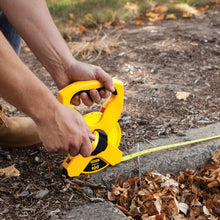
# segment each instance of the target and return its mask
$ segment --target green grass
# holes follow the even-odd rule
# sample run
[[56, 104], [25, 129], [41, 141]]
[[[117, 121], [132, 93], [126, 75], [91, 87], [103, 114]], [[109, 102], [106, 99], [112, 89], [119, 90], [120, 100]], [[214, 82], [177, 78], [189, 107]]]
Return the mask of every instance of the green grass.
[[[146, 11], [148, 11], [157, 5], [167, 5], [173, 13], [174, 9], [173, 4], [180, 3], [187, 3], [188, 5], [198, 7], [212, 4], [212, 0], [132, 0], [86, 0], [59, 0], [55, 1], [47, 0], [48, 6], [50, 11], [56, 22], [58, 26], [66, 24], [67, 20], [69, 20], [69, 12], [74, 14], [73, 24], [81, 24], [87, 27], [92, 27], [109, 21], [116, 22], [121, 19], [126, 21], [131, 20], [137, 17], [137, 15], [145, 15]], [[138, 11], [125, 10], [125, 6], [128, 1], [131, 5], [133, 3], [138, 5]], [[85, 16], [87, 14], [92, 14], [92, 19], [86, 19]]]
[[62, 20], [66, 20], [69, 19], [69, 13], [73, 13], [74, 15], [74, 22], [83, 24], [87, 22], [89, 26], [90, 22], [86, 18], [85, 20], [85, 15], [91, 13], [95, 22], [99, 24], [100, 23], [113, 19], [115, 15], [118, 11], [122, 10], [120, 8], [124, 5], [126, 1], [108, 0], [85, 0], [84, 2], [78, 3], [77, 2], [79, 1], [73, 0], [58, 0], [58, 1], [50, 3], [50, 1], [48, 1], [48, 6], [53, 16]]

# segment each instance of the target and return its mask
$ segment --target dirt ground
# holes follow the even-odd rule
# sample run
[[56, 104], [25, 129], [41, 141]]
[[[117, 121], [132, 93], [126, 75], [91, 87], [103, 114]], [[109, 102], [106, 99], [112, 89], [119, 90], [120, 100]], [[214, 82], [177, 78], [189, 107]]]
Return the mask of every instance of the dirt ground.
[[[220, 122], [220, 10], [216, 9], [202, 12], [195, 18], [188, 19], [166, 20], [155, 24], [144, 21], [146, 25], [140, 26], [129, 24], [119, 27], [110, 27], [102, 30], [108, 37], [113, 39], [119, 36], [117, 45], [111, 49], [111, 54], [102, 53], [93, 63], [99, 65], [113, 76], [123, 81], [125, 86], [125, 95], [123, 112], [119, 121], [122, 131], [122, 137], [120, 149], [124, 151], [136, 143], [150, 140], [174, 134], [183, 136], [185, 130], [213, 123]], [[105, 192], [105, 186], [98, 183], [91, 182], [89, 176], [83, 175], [70, 181], [63, 176], [61, 164], [64, 158], [58, 155], [50, 155], [40, 146], [30, 149], [4, 149], [0, 147], [0, 163], [2, 168], [14, 164], [21, 173], [20, 177], [13, 177], [9, 179], [1, 177], [0, 192], [0, 219], [40, 219], [57, 218], [72, 206], [78, 204], [92, 197], [102, 197]], [[50, 89], [55, 95], [57, 91], [56, 86], [49, 75], [32, 54], [22, 51], [21, 58]], [[91, 39], [97, 34], [95, 30], [91, 30], [83, 34], [68, 38], [68, 43], [85, 39]], [[0, 99], [4, 105], [9, 116], [23, 114]], [[184, 100], [179, 100], [176, 96], [177, 92], [190, 92], [189, 97]], [[98, 54], [93, 54], [88, 58], [78, 58], [89, 63]], [[82, 113], [92, 111], [95, 109], [83, 109]]]

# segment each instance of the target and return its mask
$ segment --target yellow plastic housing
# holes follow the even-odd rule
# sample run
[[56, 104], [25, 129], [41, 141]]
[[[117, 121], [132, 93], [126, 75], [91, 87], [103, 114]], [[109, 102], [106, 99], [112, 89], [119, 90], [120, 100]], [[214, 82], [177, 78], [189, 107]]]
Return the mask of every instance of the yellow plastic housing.
[[[113, 78], [113, 85], [116, 89], [116, 93], [112, 93], [109, 99], [104, 103], [99, 112], [91, 112], [83, 116], [87, 124], [91, 131], [95, 133], [97, 129], [104, 131], [107, 135], [107, 146], [105, 150], [96, 155], [92, 155], [88, 157], [84, 157], [80, 154], [74, 157], [68, 156], [65, 160], [62, 165], [67, 171], [68, 176], [78, 176], [82, 173], [92, 173], [97, 172], [103, 169], [109, 165], [114, 165], [121, 162], [122, 156], [122, 152], [118, 148], [121, 138], [121, 130], [118, 122], [123, 106], [124, 92], [124, 88], [123, 83], [119, 80]], [[66, 87], [58, 93], [58, 99], [61, 103], [66, 105], [73, 109], [71, 105], [71, 101], [74, 95], [79, 92], [87, 90], [94, 89], [102, 88], [103, 86], [99, 81], [94, 80], [90, 81], [82, 81], [74, 83]], [[92, 143], [93, 149], [97, 144], [97, 137]]]

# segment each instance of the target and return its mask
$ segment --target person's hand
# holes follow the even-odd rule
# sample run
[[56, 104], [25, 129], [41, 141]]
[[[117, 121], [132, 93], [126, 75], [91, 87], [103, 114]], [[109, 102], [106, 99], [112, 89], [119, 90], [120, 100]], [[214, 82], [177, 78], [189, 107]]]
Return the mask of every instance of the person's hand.
[[[38, 123], [39, 134], [43, 144], [48, 152], [58, 152], [62, 155], [66, 155], [68, 153], [72, 156], [77, 156], [75, 155], [80, 154], [85, 157], [91, 155], [92, 149], [90, 139], [94, 140], [95, 136], [89, 129], [84, 119], [80, 114], [68, 107], [59, 103], [58, 107], [54, 110], [46, 113], [47, 117], [42, 120], [42, 123]], [[85, 105], [90, 106], [94, 103], [98, 103], [102, 98], [107, 98], [111, 92], [115, 91], [112, 80], [111, 76], [99, 67], [94, 65], [83, 63], [74, 59], [73, 60], [66, 70], [62, 72], [62, 68], [59, 69], [52, 75], [56, 84], [57, 84], [58, 89], [62, 89], [71, 83], [78, 81], [97, 80], [101, 82], [106, 89], [99, 90], [93, 89], [89, 90], [90, 98], [87, 93], [83, 92], [79, 95], [75, 96], [73, 100], [72, 99], [72, 104], [79, 105], [81, 100]]]
[[84, 104], [88, 106], [91, 106], [94, 102], [96, 103], [100, 102], [102, 98], [107, 98], [110, 94], [110, 92], [114, 92], [115, 90], [113, 86], [112, 79], [110, 75], [106, 73], [103, 69], [97, 66], [85, 63], [75, 60], [73, 60], [73, 61], [66, 71], [64, 73], [58, 74], [54, 78], [58, 88], [61, 89], [70, 84], [71, 83], [78, 81], [97, 80], [101, 82], [104, 86], [106, 88], [99, 91], [95, 89], [91, 89], [89, 92], [90, 96], [92, 99], [89, 98], [88, 94], [84, 92], [79, 95], [75, 96], [73, 100], [72, 99], [72, 104], [76, 106], [80, 104], [80, 98]]
[[57, 152], [63, 155], [67, 155], [68, 153], [72, 156], [77, 156], [75, 155], [80, 154], [85, 157], [86, 157], [91, 155], [92, 149], [90, 139], [94, 140], [95, 136], [89, 129], [83, 118], [80, 114], [68, 107], [59, 103], [56, 109], [52, 114], [47, 114], [47, 119], [43, 120], [42, 123], [37, 123], [38, 131], [40, 137], [44, 146], [49, 153], [53, 153]]

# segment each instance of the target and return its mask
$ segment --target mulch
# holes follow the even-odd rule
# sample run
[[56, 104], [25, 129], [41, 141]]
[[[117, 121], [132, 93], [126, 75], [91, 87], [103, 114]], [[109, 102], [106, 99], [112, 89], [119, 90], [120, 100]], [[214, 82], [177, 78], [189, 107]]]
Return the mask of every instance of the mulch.
[[[111, 50], [110, 54], [102, 53], [93, 63], [101, 66], [113, 76], [123, 80], [125, 87], [124, 108], [119, 123], [122, 130], [121, 150], [125, 151], [138, 142], [155, 139], [171, 135], [179, 135], [184, 136], [187, 129], [203, 126], [220, 121], [220, 113], [219, 109], [220, 101], [220, 51], [220, 40], [219, 36], [220, 20], [220, 14], [219, 9], [204, 11], [199, 18], [179, 19], [171, 21], [164, 21], [155, 24], [139, 26], [132, 24], [127, 24], [112, 33], [112, 26], [103, 31], [110, 36], [120, 34], [120, 44]], [[79, 205], [86, 201], [100, 201], [107, 198], [108, 190], [107, 185], [91, 181], [90, 176], [86, 175], [70, 179], [63, 174], [62, 163], [65, 157], [55, 154], [48, 154], [41, 145], [30, 149], [20, 149], [0, 148], [0, 163], [2, 168], [15, 164], [16, 168], [20, 171], [20, 176], [8, 178], [0, 176], [0, 219], [56, 219], [74, 206]], [[199, 171], [183, 170], [178, 177], [164, 176], [146, 171], [141, 180], [137, 177], [126, 182], [116, 182], [115, 187], [119, 187], [115, 200], [118, 207], [125, 211], [132, 219], [149, 219], [143, 211], [151, 213], [158, 219], [164, 219], [170, 215], [168, 207], [172, 207], [177, 214], [178, 207], [176, 201], [183, 203], [187, 213], [182, 210], [180, 214], [184, 218], [197, 218], [195, 212], [200, 213], [203, 209], [203, 215], [197, 219], [207, 219], [208, 213], [217, 219], [220, 215], [219, 210], [219, 161], [209, 165], [203, 165]], [[48, 73], [41, 66], [32, 53], [22, 51], [21, 58], [27, 65], [51, 90], [54, 94], [58, 93], [56, 87]], [[160, 188], [164, 178], [178, 185], [176, 193], [166, 188]], [[74, 41], [91, 38], [97, 33], [95, 29], [83, 34], [74, 36]], [[10, 116], [23, 114], [4, 102], [6, 113]], [[189, 97], [184, 100], [176, 97], [177, 92], [190, 92]], [[90, 63], [90, 57], [85, 60], [81, 57], [77, 58]], [[93, 108], [81, 111], [94, 111]], [[144, 198], [144, 191], [149, 192]], [[123, 197], [127, 192], [128, 198]], [[127, 202], [126, 198], [133, 199]], [[96, 53], [90, 56], [95, 57]], [[186, 201], [191, 201], [186, 205]], [[214, 181], [213, 185], [209, 185]]]

